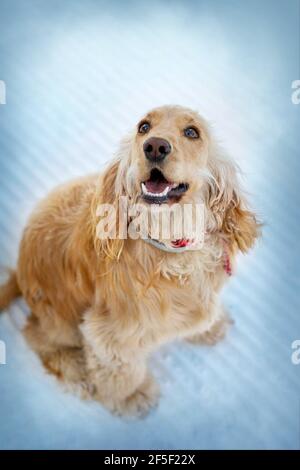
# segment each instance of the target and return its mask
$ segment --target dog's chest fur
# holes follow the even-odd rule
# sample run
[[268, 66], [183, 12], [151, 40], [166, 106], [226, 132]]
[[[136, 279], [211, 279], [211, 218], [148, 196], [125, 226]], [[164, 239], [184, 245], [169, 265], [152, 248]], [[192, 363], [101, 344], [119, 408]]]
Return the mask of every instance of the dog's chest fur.
[[[208, 308], [212, 300], [209, 285], [213, 274], [220, 265], [219, 250], [208, 247], [200, 252], [187, 252], [179, 254], [166, 254], [142, 241], [135, 241], [134, 250], [129, 250], [123, 254], [122, 258], [114, 270], [113, 277], [109, 276], [107, 287], [106, 298], [113, 312], [122, 309], [123, 322], [121, 322], [122, 328], [129, 326], [129, 330], [136, 325], [136, 334], [145, 341], [150, 342], [187, 334], [198, 328], [200, 322], [208, 322], [207, 314], [213, 310]], [[117, 290], [112, 297], [110, 289], [112, 285], [117, 286]], [[139, 260], [143, 262], [141, 267]]]

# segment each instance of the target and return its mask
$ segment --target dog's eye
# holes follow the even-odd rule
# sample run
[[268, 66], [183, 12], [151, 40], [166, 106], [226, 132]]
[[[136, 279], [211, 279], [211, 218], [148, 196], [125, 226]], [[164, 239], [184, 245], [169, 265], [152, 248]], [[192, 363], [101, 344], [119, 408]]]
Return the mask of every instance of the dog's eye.
[[150, 128], [150, 123], [146, 121], [144, 122], [143, 122], [139, 125], [138, 132], [141, 134], [147, 134], [145, 133], [149, 132]]
[[184, 135], [189, 138], [194, 139], [200, 138], [199, 137], [199, 133], [196, 128], [192, 127], [189, 127], [184, 130]]

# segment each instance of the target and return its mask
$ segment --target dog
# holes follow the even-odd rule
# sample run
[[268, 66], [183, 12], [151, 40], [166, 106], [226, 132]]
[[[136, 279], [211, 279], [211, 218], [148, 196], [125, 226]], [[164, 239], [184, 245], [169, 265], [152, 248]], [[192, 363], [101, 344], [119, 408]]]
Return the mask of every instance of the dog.
[[[247, 252], [253, 245], [260, 232], [260, 224], [248, 205], [238, 180], [238, 170], [231, 158], [220, 148], [205, 120], [196, 111], [178, 106], [162, 106], [147, 113], [134, 130], [122, 142], [115, 158], [101, 174], [82, 178], [57, 188], [36, 207], [24, 231], [19, 251], [18, 265], [0, 291], [0, 308], [4, 309], [16, 296], [23, 295], [31, 311], [24, 329], [24, 334], [32, 348], [36, 351], [45, 367], [70, 389], [79, 390], [82, 397], [98, 400], [112, 412], [121, 415], [144, 416], [159, 400], [159, 387], [147, 367], [147, 359], [159, 346], [176, 338], [182, 338], [195, 343], [213, 344], [223, 338], [230, 321], [220, 302], [220, 290], [231, 274], [238, 252]], [[184, 238], [165, 245], [161, 240], [112, 237], [97, 237], [97, 209], [102, 203], [117, 207], [121, 197], [128, 197], [130, 207], [139, 202], [147, 211], [154, 207], [159, 209], [202, 201], [205, 208], [204, 235], [202, 246], [198, 249], [191, 249], [190, 241]]]

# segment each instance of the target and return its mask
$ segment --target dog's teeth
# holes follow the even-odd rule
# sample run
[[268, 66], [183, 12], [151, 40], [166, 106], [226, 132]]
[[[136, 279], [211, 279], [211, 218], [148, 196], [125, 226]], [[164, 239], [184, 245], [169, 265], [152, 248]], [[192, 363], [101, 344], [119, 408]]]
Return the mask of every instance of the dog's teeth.
[[162, 193], [160, 193], [160, 196], [164, 196], [167, 195], [168, 191], [169, 193], [170, 188], [168, 185]]
[[168, 186], [160, 193], [153, 193], [148, 191], [145, 184], [143, 182], [142, 184], [142, 190], [143, 194], [153, 197], [163, 197], [167, 195], [170, 189], [170, 187]]
[[141, 184], [142, 188], [142, 192], [145, 194], [147, 194], [147, 190], [145, 184], [143, 183]]

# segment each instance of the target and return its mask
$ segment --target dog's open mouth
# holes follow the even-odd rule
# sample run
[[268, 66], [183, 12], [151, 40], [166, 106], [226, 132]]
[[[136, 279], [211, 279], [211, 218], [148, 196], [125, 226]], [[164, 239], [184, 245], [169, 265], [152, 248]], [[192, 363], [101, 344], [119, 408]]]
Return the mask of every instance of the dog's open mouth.
[[151, 203], [161, 204], [168, 201], [173, 199], [177, 201], [180, 199], [183, 194], [187, 191], [189, 187], [187, 183], [174, 183], [167, 180], [159, 169], [156, 168], [151, 170], [150, 178], [146, 181], [142, 182], [141, 186], [142, 188], [142, 197], [147, 201]]

